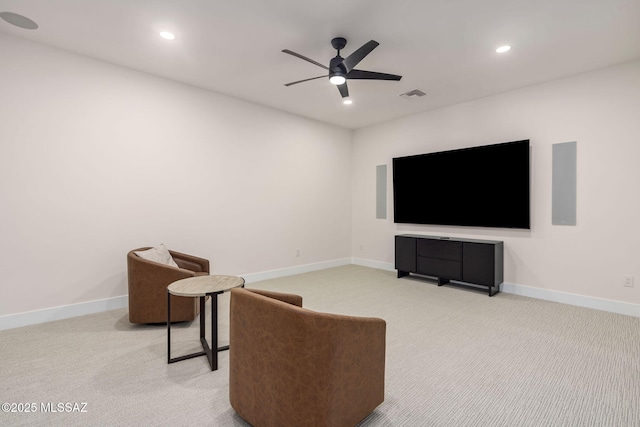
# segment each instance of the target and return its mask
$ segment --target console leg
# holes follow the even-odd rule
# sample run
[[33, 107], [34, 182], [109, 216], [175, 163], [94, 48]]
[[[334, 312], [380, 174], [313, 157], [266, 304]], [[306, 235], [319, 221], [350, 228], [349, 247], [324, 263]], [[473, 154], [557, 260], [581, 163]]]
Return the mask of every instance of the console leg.
[[442, 285], [450, 283], [449, 279], [446, 279], [438, 278], [438, 286], [442, 286]]
[[409, 275], [411, 273], [404, 271], [398, 270], [397, 275], [398, 278], [404, 277]]

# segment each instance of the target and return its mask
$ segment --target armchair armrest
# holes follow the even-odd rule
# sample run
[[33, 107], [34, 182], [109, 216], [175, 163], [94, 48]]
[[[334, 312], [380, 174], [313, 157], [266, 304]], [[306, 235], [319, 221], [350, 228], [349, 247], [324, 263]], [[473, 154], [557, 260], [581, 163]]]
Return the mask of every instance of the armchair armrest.
[[209, 260], [194, 256], [169, 250], [170, 253], [176, 263], [180, 268], [189, 270], [194, 272], [203, 273], [210, 273], [210, 267]]
[[300, 307], [302, 307], [302, 297], [298, 295], [262, 290], [254, 289], [250, 289], [251, 292], [274, 299], [293, 305]]

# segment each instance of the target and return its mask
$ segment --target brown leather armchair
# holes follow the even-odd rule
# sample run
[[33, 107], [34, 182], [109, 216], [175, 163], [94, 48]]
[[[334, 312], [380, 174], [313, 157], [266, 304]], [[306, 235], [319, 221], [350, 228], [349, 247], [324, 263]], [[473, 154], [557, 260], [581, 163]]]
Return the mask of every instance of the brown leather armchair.
[[384, 401], [385, 347], [386, 322], [382, 319], [348, 316], [315, 312], [302, 308], [302, 297], [295, 295], [237, 288], [231, 290], [230, 315], [229, 391], [231, 405], [240, 416], [255, 427], [354, 426]]
[[[131, 323], [167, 323], [167, 286], [175, 281], [190, 277], [209, 274], [209, 260], [173, 251], [169, 251], [179, 268], [161, 264], [141, 258], [135, 252], [151, 249], [148, 247], [131, 250], [127, 255], [128, 277], [128, 285], [129, 319]], [[171, 295], [171, 322], [186, 321], [192, 321], [199, 313], [198, 298], [181, 297]]]

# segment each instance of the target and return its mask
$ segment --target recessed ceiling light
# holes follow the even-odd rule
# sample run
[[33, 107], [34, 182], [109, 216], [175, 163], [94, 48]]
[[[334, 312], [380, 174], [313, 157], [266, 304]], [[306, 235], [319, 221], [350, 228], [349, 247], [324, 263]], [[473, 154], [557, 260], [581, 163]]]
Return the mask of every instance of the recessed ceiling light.
[[343, 99], [343, 104], [348, 105], [350, 105], [354, 102], [353, 101], [349, 99], [345, 99], [344, 101]]
[[167, 31], [162, 31], [161, 33], [160, 31], [160, 36], [165, 39], [169, 40], [173, 40], [177, 37], [172, 33]]
[[511, 46], [507, 45], [499, 47], [496, 50], [497, 53], [504, 53], [510, 50], [511, 48]]
[[38, 28], [38, 24], [32, 20], [22, 15], [10, 12], [0, 12], [0, 18], [12, 25], [25, 29], [29, 29], [33, 30]]

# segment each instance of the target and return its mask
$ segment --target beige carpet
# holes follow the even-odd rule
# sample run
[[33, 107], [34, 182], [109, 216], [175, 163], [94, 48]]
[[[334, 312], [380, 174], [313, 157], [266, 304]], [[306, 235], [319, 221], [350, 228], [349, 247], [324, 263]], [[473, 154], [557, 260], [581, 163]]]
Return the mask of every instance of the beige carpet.
[[[302, 294], [305, 307], [319, 311], [381, 317], [387, 321], [386, 400], [359, 426], [619, 426], [640, 427], [640, 319], [631, 317], [501, 293], [489, 299], [486, 293], [453, 286], [437, 287], [434, 282], [413, 278], [397, 279], [394, 273], [352, 265], [257, 283], [247, 286]], [[248, 426], [228, 404], [228, 352], [219, 353], [219, 371], [211, 372], [205, 356], [167, 365], [166, 326], [139, 326], [129, 324], [125, 309], [0, 332], [0, 402], [34, 403], [35, 413], [0, 413], [0, 425], [95, 425]], [[198, 321], [172, 328], [172, 355], [198, 350]], [[85, 412], [42, 412], [42, 408], [57, 408], [58, 403], [70, 403], [71, 410], [84, 407]], [[226, 339], [228, 332], [228, 311], [220, 310], [220, 338]], [[219, 299], [221, 310], [228, 305], [228, 294]]]

